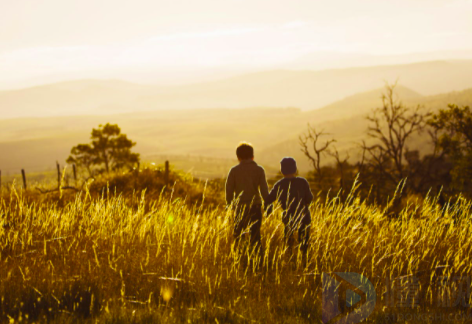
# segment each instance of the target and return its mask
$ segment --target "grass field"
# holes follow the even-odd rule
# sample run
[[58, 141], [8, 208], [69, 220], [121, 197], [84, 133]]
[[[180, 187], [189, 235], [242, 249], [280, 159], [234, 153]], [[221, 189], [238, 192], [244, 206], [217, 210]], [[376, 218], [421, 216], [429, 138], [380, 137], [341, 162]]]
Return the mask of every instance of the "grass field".
[[[377, 295], [377, 305], [367, 322], [384, 323], [394, 314], [433, 314], [433, 320], [413, 320], [408, 322], [453, 321], [451, 315], [464, 316], [470, 321], [469, 309], [465, 307], [437, 307], [446, 295], [436, 291], [439, 276], [471, 276], [471, 203], [461, 198], [441, 208], [433, 197], [411, 198], [402, 210], [393, 216], [387, 207], [368, 204], [356, 194], [355, 187], [343, 202], [337, 197], [318, 197], [311, 207], [313, 220], [307, 266], [303, 268], [298, 251], [288, 251], [284, 246], [280, 208], [264, 217], [262, 228], [264, 255], [260, 269], [249, 248], [242, 251], [235, 249], [232, 234], [233, 214], [223, 206], [221, 183], [203, 182], [176, 174], [170, 179], [175, 184], [165, 189], [157, 171], [149, 170], [135, 176], [123, 175], [88, 183], [81, 192], [54, 192], [47, 195], [13, 189], [4, 190], [0, 203], [0, 215], [3, 223], [0, 229], [0, 321], [11, 321], [74, 323], [78, 322], [129, 323], [321, 323], [322, 309], [322, 273], [341, 272], [357, 272], [367, 277], [374, 285]], [[419, 302], [400, 308], [389, 304], [385, 294], [387, 283], [409, 275], [417, 276]]]

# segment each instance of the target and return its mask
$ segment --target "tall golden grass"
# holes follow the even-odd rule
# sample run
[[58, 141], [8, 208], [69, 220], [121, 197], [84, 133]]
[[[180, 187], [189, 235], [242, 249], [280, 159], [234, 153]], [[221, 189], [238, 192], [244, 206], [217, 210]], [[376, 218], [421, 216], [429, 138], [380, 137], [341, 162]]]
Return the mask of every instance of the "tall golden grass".
[[[262, 228], [264, 252], [261, 268], [249, 246], [242, 252], [235, 248], [232, 234], [233, 218], [232, 211], [206, 201], [204, 185], [200, 185], [202, 199], [189, 201], [177, 185], [150, 196], [145, 191], [124, 195], [110, 188], [97, 195], [92, 194], [88, 187], [64, 200], [59, 192], [50, 195], [51, 199], [38, 199], [13, 188], [0, 199], [0, 214], [3, 225], [0, 230], [0, 320], [44, 322], [167, 323], [195, 322], [230, 323], [321, 322], [322, 272], [356, 272], [368, 277], [377, 290], [377, 306], [369, 321], [383, 323], [385, 314], [400, 311], [438, 313], [464, 312], [460, 309], [438, 308], [433, 283], [438, 275], [471, 275], [471, 203], [463, 198], [441, 208], [434, 197], [411, 200], [393, 217], [388, 208], [367, 203], [357, 195], [355, 187], [344, 201], [338, 196], [315, 201], [311, 206], [312, 216], [311, 235], [307, 267], [302, 267], [301, 256], [297, 250], [289, 251], [285, 248], [280, 208], [264, 217]], [[390, 310], [384, 301], [385, 281], [408, 275], [420, 276], [421, 303], [413, 308]]]

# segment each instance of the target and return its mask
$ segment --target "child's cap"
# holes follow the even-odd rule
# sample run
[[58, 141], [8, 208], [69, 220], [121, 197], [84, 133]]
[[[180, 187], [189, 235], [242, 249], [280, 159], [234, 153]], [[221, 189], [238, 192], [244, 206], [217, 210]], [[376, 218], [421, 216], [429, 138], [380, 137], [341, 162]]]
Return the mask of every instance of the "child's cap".
[[297, 165], [295, 159], [294, 159], [291, 157], [285, 157], [281, 160], [280, 165], [281, 163], [281, 170], [282, 174], [287, 175], [296, 173], [297, 169]]

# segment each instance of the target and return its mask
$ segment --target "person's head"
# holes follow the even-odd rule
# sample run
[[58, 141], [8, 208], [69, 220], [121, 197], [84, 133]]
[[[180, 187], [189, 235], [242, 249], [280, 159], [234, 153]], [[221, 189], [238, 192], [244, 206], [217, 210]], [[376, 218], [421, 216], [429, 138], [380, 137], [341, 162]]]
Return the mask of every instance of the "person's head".
[[238, 158], [239, 161], [246, 160], [250, 160], [254, 159], [254, 149], [252, 145], [250, 143], [246, 142], [240, 142], [236, 150], [236, 154]]
[[296, 175], [297, 171], [297, 165], [295, 159], [294, 159], [291, 157], [285, 157], [281, 160], [280, 165], [281, 163], [281, 171], [285, 178], [286, 177], [292, 177]]

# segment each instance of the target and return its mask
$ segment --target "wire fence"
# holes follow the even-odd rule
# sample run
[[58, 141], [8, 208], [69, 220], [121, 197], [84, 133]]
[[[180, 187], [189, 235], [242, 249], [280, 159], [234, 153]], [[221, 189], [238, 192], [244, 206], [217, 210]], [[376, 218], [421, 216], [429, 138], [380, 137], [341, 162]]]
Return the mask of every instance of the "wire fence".
[[[75, 165], [69, 165], [61, 166], [57, 161], [54, 167], [47, 168], [43, 165], [39, 165], [30, 163], [20, 168], [0, 168], [0, 188], [10, 186], [14, 183], [24, 189], [32, 185], [53, 185], [56, 183], [58, 188], [65, 183], [63, 183], [64, 177], [66, 182], [65, 185], [68, 186], [70, 181], [73, 181], [76, 185], [80, 175]], [[229, 166], [224, 172], [215, 170], [215, 171], [196, 169], [193, 167], [187, 170], [181, 169], [182, 172], [189, 174], [196, 178], [199, 178], [203, 180], [212, 179], [225, 179], [230, 168]], [[270, 172], [266, 172], [266, 177], [271, 180], [281, 177], [280, 173]], [[171, 164], [166, 160], [163, 164], [167, 171]], [[141, 167], [138, 164], [138, 168], [143, 168], [151, 167], [144, 163]], [[222, 167], [219, 168], [221, 171]]]

